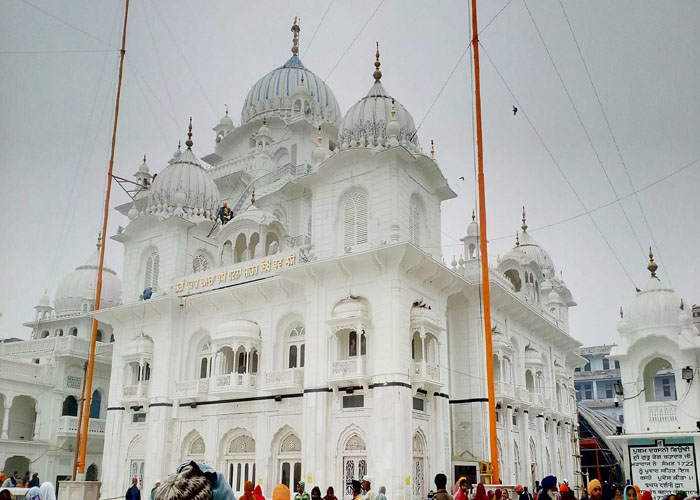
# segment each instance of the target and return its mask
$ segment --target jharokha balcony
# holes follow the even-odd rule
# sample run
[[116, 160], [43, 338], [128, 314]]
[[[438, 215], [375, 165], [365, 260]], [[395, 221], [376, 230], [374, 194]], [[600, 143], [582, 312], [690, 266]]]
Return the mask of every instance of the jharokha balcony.
[[214, 375], [209, 380], [209, 393], [218, 395], [240, 393], [249, 393], [257, 391], [257, 373], [230, 373], [232, 374]]
[[290, 368], [283, 370], [267, 372], [264, 375], [263, 389], [267, 390], [280, 392], [279, 391], [299, 392], [303, 390], [304, 378], [304, 368]]
[[429, 364], [425, 361], [414, 361], [411, 378], [411, 385], [415, 388], [421, 388], [429, 392], [439, 390], [443, 385], [441, 380], [440, 367]]

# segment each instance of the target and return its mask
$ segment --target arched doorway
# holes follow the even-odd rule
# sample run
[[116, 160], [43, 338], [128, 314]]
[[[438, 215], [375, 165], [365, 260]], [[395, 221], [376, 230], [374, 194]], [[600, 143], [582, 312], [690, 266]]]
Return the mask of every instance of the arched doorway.
[[281, 439], [277, 455], [279, 482], [289, 487], [291, 491], [295, 491], [295, 486], [302, 478], [301, 441], [294, 432], [290, 432]]
[[255, 483], [256, 472], [255, 455], [255, 440], [251, 437], [247, 435], [239, 435], [228, 442], [225, 451], [225, 461], [228, 480], [237, 497], [241, 496], [243, 492], [245, 481], [249, 480]]
[[97, 481], [98, 479], [98, 468], [96, 464], [92, 463], [88, 467], [86, 471], [86, 481]]
[[343, 500], [353, 500], [352, 480], [356, 479], [360, 479], [367, 474], [368, 467], [366, 446], [364, 441], [358, 434], [353, 433], [345, 442], [342, 448], [342, 468], [344, 489], [343, 496]]
[[413, 454], [412, 476], [413, 488], [413, 498], [417, 500], [425, 498], [427, 493], [426, 490], [426, 456], [425, 458], [426, 448], [425, 440], [420, 432], [416, 432], [413, 438], [412, 446]]
[[31, 397], [24, 395], [14, 397], [9, 415], [9, 429], [8, 434], [10, 440], [20, 440], [29, 441], [33, 440], [36, 420], [36, 412], [35, 407], [36, 401]]
[[4, 466], [5, 467], [1, 470], [9, 477], [14, 471], [18, 471], [21, 475], [26, 471], [30, 470], [30, 462], [29, 458], [22, 456], [11, 456], [6, 459]]

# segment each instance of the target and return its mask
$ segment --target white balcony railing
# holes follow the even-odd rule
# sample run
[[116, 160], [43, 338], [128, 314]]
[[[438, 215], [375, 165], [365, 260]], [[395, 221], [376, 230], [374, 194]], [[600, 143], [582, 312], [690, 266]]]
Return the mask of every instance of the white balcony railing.
[[216, 375], [209, 379], [209, 392], [248, 392], [256, 390], [257, 376], [258, 375], [245, 373], [239, 374], [233, 373], [235, 374]]
[[495, 392], [497, 397], [514, 397], [514, 393], [515, 389], [511, 383], [500, 381], [495, 382]]
[[[78, 416], [62, 416], [59, 418], [58, 431], [59, 434], [70, 434], [74, 435], [77, 433], [78, 425]], [[88, 434], [95, 436], [104, 436], [106, 424], [106, 420], [89, 418]]]
[[304, 368], [292, 368], [276, 371], [266, 372], [264, 376], [264, 385], [266, 389], [282, 389], [303, 388], [304, 378]]
[[535, 395], [526, 388], [520, 387], [522, 388], [518, 388], [518, 396], [521, 401], [528, 403], [532, 403], [533, 401], [533, 395]]
[[417, 361], [413, 363], [413, 377], [430, 381], [436, 382], [440, 382], [440, 371], [439, 367], [428, 364], [423, 361]]
[[677, 430], [678, 424], [678, 418], [677, 407], [664, 402], [647, 402], [648, 420], [650, 426], [659, 430], [663, 430], [668, 431], [673, 430]]
[[21, 381], [49, 385], [53, 385], [52, 375], [53, 371], [51, 366], [43, 365], [5, 358], [0, 363], [0, 378], [6, 378]]
[[131, 398], [132, 399], [145, 398], [149, 396], [150, 390], [150, 385], [148, 381], [143, 381], [139, 383], [140, 384], [124, 386], [122, 392], [122, 396], [127, 399]]
[[364, 376], [365, 368], [364, 358], [356, 357], [352, 357], [354, 358], [343, 360], [333, 362], [331, 368], [331, 377], [337, 379], [350, 378], [360, 376]]
[[192, 398], [197, 396], [206, 395], [209, 389], [209, 379], [203, 378], [199, 379], [181, 382], [176, 382], [175, 387], [175, 396], [182, 398]]
[[[0, 343], [0, 355], [15, 357], [39, 357], [46, 356], [51, 354], [75, 356], [87, 359], [89, 354], [90, 344], [90, 340], [72, 336], [64, 336], [60, 337], [54, 337], [25, 341], [5, 343]], [[113, 344], [98, 343], [96, 347], [96, 357], [99, 361], [110, 362], [112, 357]]]

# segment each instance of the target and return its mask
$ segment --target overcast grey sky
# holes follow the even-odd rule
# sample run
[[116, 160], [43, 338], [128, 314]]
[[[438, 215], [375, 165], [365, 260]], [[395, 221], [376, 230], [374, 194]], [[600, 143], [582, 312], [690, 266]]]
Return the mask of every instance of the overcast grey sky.
[[[700, 1], [567, 1], [562, 2], [633, 183], [638, 190], [675, 173], [638, 193], [648, 226], [616, 150], [558, 0], [484, 0], [479, 3], [479, 21], [482, 31], [482, 80], [488, 227], [492, 259], [512, 248], [522, 205], [526, 205], [531, 234], [548, 250], [579, 304], [571, 313], [571, 333], [586, 345], [614, 341], [619, 310], [647, 280], [645, 248], [655, 240], [660, 279], [671, 283], [687, 304], [700, 303], [698, 272], [700, 161], [677, 173], [680, 168], [700, 158], [700, 66], [698, 62]], [[474, 201], [470, 66], [471, 53], [466, 54], [428, 114], [431, 105], [470, 42], [467, 1], [381, 1], [203, 2], [132, 0], [114, 174], [130, 178], [146, 153], [152, 173], [161, 171], [184, 134], [189, 116], [194, 120], [195, 153], [202, 157], [213, 149], [214, 127], [228, 103], [234, 123], [239, 123], [242, 103], [252, 83], [290, 57], [292, 17], [301, 16], [301, 56], [305, 65], [330, 84], [344, 112], [370, 88], [375, 40], [380, 42], [384, 86], [422, 123], [418, 136], [425, 149], [434, 138], [437, 160], [459, 198], [443, 204], [443, 248], [446, 262], [458, 255]], [[91, 255], [101, 223], [124, 2], [5, 0], [0, 18], [0, 255], [2, 283], [0, 290], [0, 335], [26, 337], [30, 332], [20, 324], [33, 318], [33, 307], [46, 287], [52, 299], [59, 280]], [[123, 247], [110, 239], [106, 261], [120, 273]], [[554, 224], [585, 212], [581, 202], [589, 209], [612, 203], [592, 214], [607, 244], [587, 215]], [[110, 235], [127, 219], [111, 211]], [[128, 200], [114, 185], [112, 206]], [[588, 139], [567, 96], [567, 90], [588, 132]], [[516, 98], [521, 112], [512, 116]]]

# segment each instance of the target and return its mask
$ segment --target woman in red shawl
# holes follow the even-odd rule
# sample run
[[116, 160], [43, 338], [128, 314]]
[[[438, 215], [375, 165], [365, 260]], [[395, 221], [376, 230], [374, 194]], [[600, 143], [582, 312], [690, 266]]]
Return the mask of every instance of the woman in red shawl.
[[473, 500], [488, 500], [489, 497], [486, 494], [485, 488], [483, 484], [484, 483], [478, 483], [476, 489], [476, 494]]
[[495, 499], [496, 500], [501, 500], [502, 498], [502, 490], [499, 488], [497, 488], [494, 493]]
[[245, 481], [244, 486], [244, 493], [242, 499], [243, 500], [256, 500], [253, 494], [253, 483], [250, 481]]
[[253, 490], [253, 495], [255, 498], [255, 500], [265, 500], [265, 498], [262, 493], [262, 491], [260, 485], [256, 485], [254, 491]]

